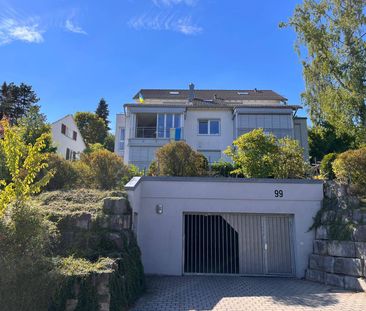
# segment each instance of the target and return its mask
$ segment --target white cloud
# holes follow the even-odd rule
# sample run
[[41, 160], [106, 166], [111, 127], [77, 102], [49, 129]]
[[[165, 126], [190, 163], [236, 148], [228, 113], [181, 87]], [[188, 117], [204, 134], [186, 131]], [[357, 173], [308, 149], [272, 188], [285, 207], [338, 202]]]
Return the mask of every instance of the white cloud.
[[128, 23], [129, 26], [137, 30], [141, 29], [154, 30], [176, 31], [186, 35], [193, 35], [201, 33], [203, 30], [203, 28], [192, 23], [192, 20], [190, 16], [182, 17], [177, 16], [174, 14], [161, 14], [153, 15], [149, 14], [145, 14], [131, 19]]
[[10, 43], [16, 40], [24, 41], [31, 43], [40, 43], [44, 41], [42, 34], [44, 32], [39, 29], [38, 23], [37, 25], [32, 18], [30, 21], [19, 21], [12, 18], [4, 18], [0, 20], [0, 45]]
[[87, 35], [87, 32], [81, 28], [82, 27], [76, 25], [69, 19], [67, 19], [65, 23], [65, 27], [68, 31], [73, 32], [78, 34], [82, 34]]

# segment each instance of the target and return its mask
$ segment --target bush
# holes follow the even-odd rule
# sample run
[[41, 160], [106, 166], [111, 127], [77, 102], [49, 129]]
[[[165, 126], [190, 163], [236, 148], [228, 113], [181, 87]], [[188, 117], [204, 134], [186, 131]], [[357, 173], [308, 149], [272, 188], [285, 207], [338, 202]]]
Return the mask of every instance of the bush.
[[332, 165], [335, 160], [337, 156], [337, 154], [335, 153], [330, 153], [326, 155], [325, 155], [322, 160], [320, 164], [320, 171], [321, 177], [327, 179], [331, 180], [335, 178], [335, 176]]
[[366, 147], [364, 147], [359, 149], [347, 151], [338, 155], [336, 160], [333, 163], [333, 170], [338, 180], [345, 183], [350, 183], [353, 188], [356, 192], [362, 193], [366, 193]]
[[171, 142], [158, 149], [156, 153], [157, 163], [158, 164], [152, 163], [153, 166], [149, 168], [149, 172], [155, 175], [166, 176], [202, 176], [207, 174], [208, 166], [207, 159], [201, 154], [193, 150], [189, 145], [181, 141], [176, 142]]
[[69, 189], [73, 188], [76, 184], [78, 180], [78, 174], [73, 166], [71, 161], [68, 161], [56, 154], [50, 154], [48, 160], [48, 168], [54, 170], [55, 172], [53, 177], [45, 188], [48, 190]]
[[262, 129], [256, 129], [241, 136], [234, 141], [232, 147], [228, 147], [224, 152], [233, 159], [234, 164], [237, 168], [230, 173], [235, 174], [241, 174], [248, 178], [305, 178], [308, 166], [303, 157], [303, 151], [296, 140], [288, 138], [278, 139], [272, 134], [266, 135]]
[[128, 167], [123, 163], [123, 159], [114, 153], [104, 149], [90, 153], [92, 154], [83, 154], [80, 160], [90, 167], [95, 186], [100, 189], [111, 189], [116, 187], [121, 186], [122, 178], [128, 174]]
[[214, 162], [211, 166], [211, 175], [219, 177], [219, 176], [226, 177], [234, 177], [232, 176], [239, 177], [243, 177], [243, 175], [242, 174], [234, 173], [235, 174], [231, 173], [237, 169], [237, 168], [233, 163], [221, 160], [218, 162]]

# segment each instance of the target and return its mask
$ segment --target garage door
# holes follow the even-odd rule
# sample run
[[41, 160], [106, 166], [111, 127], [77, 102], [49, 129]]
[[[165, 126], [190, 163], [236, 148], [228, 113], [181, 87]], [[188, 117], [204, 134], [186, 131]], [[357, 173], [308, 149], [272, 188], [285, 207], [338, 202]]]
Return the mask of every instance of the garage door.
[[184, 274], [230, 274], [253, 275], [277, 275], [290, 276], [294, 275], [294, 265], [292, 227], [292, 215], [262, 214], [240, 214], [230, 213], [210, 214], [188, 213], [183, 215], [184, 219]]

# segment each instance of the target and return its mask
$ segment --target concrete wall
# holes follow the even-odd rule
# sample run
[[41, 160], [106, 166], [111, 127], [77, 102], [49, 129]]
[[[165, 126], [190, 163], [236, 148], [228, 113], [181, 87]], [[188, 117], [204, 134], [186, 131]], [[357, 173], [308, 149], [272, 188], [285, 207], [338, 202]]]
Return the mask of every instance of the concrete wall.
[[[84, 142], [81, 134], [74, 120], [72, 115], [68, 115], [63, 118], [51, 124], [51, 130], [53, 143], [57, 149], [57, 153], [61, 155], [62, 157], [66, 158], [66, 152], [67, 148], [77, 153], [77, 159], [81, 153], [85, 150], [86, 146]], [[62, 124], [66, 125], [69, 131], [66, 135], [61, 132], [61, 128]], [[73, 141], [73, 131], [77, 131], [77, 139]]]
[[[136, 230], [138, 242], [142, 252], [142, 260], [147, 274], [182, 275], [183, 238], [183, 212], [206, 212], [282, 214], [294, 214], [294, 251], [297, 277], [304, 277], [309, 255], [312, 253], [312, 244], [315, 233], [307, 231], [313, 222], [313, 218], [320, 207], [323, 196], [322, 183], [317, 181], [300, 180], [246, 179], [156, 177], [136, 177], [125, 186], [134, 212], [138, 214], [138, 222]], [[274, 191], [279, 189], [284, 190], [284, 198], [275, 198]], [[157, 204], [163, 204], [163, 215], [157, 215], [156, 209]]]

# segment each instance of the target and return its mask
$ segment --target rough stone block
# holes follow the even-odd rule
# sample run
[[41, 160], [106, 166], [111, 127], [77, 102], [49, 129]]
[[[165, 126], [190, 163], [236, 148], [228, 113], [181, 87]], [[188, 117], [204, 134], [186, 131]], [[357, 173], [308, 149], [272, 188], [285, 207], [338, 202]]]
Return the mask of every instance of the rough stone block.
[[360, 242], [366, 242], [366, 225], [361, 225], [355, 230], [354, 235], [354, 240]]
[[131, 211], [126, 198], [122, 198], [110, 197], [109, 198], [105, 198], [103, 202], [103, 209], [104, 213], [112, 215], [116, 215], [129, 214]]
[[334, 273], [338, 273], [343, 274], [354, 276], [362, 276], [362, 262], [360, 259], [354, 258], [346, 258], [338, 257], [340, 258], [335, 258], [334, 265]]
[[111, 233], [107, 233], [106, 238], [108, 241], [112, 242], [116, 249], [121, 251], [123, 248], [123, 239], [119, 233], [113, 233], [109, 232]]
[[343, 257], [355, 257], [356, 253], [355, 248], [355, 243], [350, 241], [330, 241], [328, 244], [328, 253], [330, 256]]
[[78, 228], [86, 230], [89, 229], [91, 221], [91, 214], [87, 213], [85, 213], [75, 216], [75, 226]]
[[78, 300], [76, 299], [67, 299], [66, 304], [65, 311], [74, 311], [76, 309], [78, 302]]
[[96, 281], [97, 283], [97, 291], [98, 295], [108, 295], [109, 293], [109, 287], [110, 273], [101, 273], [103, 274], [98, 274]]
[[328, 239], [328, 235], [326, 227], [322, 226], [316, 229], [316, 239], [319, 240], [324, 240]]
[[325, 283], [328, 285], [330, 285], [344, 288], [344, 276], [335, 274], [327, 273], [326, 275], [326, 279]]
[[319, 270], [323, 271], [324, 263], [324, 256], [313, 254], [311, 256], [310, 254], [309, 265], [310, 269], [315, 270]]
[[366, 282], [365, 278], [360, 278], [362, 277], [356, 278], [358, 277], [345, 276], [344, 281], [346, 290], [347, 289], [358, 291], [361, 291], [365, 292], [366, 290]]
[[357, 209], [353, 211], [353, 217], [352, 217], [355, 222], [360, 223], [366, 222], [366, 212], [362, 210], [358, 209]]
[[110, 311], [110, 303], [108, 302], [102, 302], [104, 303], [99, 303], [99, 310], [102, 311]]
[[317, 270], [307, 269], [306, 274], [306, 279], [312, 281], [324, 283], [325, 281], [325, 272]]
[[315, 254], [322, 255], [327, 255], [328, 251], [327, 241], [323, 240], [315, 240], [313, 244], [314, 252]]
[[325, 272], [332, 273], [334, 272], [334, 267], [335, 257], [329, 256], [324, 256], [323, 263], [323, 269]]
[[362, 259], [366, 260], [366, 242], [355, 242], [356, 253], [356, 257]]

